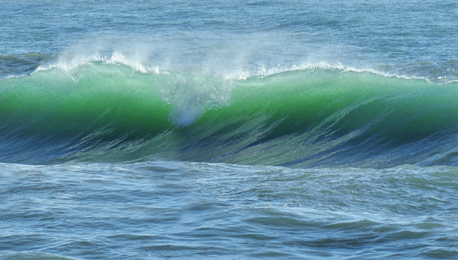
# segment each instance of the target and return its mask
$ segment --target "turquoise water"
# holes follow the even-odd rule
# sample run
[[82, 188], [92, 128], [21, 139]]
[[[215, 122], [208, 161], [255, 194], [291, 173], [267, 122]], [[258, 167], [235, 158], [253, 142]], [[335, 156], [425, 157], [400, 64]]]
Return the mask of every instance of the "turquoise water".
[[164, 258], [245, 259], [269, 258], [310, 259], [456, 259], [458, 252], [458, 165], [457, 4], [453, 1], [376, 1], [200, 1], [195, 3], [184, 1], [75, 1], [6, 1], [0, 10], [0, 243], [0, 259], [160, 259]]

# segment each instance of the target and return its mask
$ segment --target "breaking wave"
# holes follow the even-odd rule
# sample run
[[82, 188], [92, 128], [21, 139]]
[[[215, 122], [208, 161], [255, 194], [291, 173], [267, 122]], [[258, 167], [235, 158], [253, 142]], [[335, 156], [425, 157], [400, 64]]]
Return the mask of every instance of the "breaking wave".
[[368, 167], [390, 167], [403, 164], [434, 165], [458, 165], [458, 86], [456, 82], [442, 84], [416, 78], [396, 77], [326, 65], [321, 65], [272, 70], [261, 70], [257, 73], [242, 73], [226, 76], [208, 73], [165, 71], [158, 68], [138, 68], [131, 66], [120, 56], [110, 62], [94, 59], [70, 68], [59, 66], [41, 68], [31, 75], [0, 79], [0, 161], [39, 164], [84, 161], [111, 162], [128, 162], [160, 159], [167, 160], [216, 162], [243, 164], [278, 165], [293, 167], [347, 166]]

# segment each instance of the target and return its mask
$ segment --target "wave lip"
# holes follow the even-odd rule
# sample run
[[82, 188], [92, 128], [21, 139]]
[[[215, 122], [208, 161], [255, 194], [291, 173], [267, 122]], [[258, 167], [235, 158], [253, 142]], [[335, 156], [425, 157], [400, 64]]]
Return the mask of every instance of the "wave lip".
[[348, 166], [375, 167], [390, 167], [403, 164], [434, 165], [457, 165], [458, 89], [456, 83], [440, 84], [421, 79], [382, 76], [374, 73], [338, 68], [320, 67], [272, 72], [238, 79], [206, 74], [180, 73], [165, 71], [144, 72], [117, 61], [109, 62], [93, 61], [68, 69], [56, 67], [40, 70], [28, 76], [0, 80], [0, 160], [4, 162], [47, 163], [67, 161], [136, 161], [157, 159], [289, 166], [295, 167]]

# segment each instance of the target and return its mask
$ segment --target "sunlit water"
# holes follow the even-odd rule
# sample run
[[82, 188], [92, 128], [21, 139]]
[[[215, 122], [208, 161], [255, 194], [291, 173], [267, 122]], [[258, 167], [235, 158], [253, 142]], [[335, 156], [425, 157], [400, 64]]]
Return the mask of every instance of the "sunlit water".
[[247, 259], [251, 258], [292, 259], [458, 259], [458, 168], [457, 7], [455, 1], [277, 1], [102, 1], [22, 1], [0, 2], [0, 259]]

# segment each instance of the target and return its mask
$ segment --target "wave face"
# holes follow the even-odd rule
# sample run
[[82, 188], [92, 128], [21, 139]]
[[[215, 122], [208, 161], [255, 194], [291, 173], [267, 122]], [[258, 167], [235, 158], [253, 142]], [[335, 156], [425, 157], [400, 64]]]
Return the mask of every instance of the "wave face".
[[159, 72], [140, 72], [121, 64], [108, 64], [101, 62], [91, 62], [69, 72], [58, 67], [39, 71], [28, 76], [0, 79], [0, 161], [7, 162], [37, 164], [49, 164], [65, 162], [130, 162], [160, 159], [165, 160], [214, 162], [299, 167], [346, 166], [382, 168], [405, 164], [458, 166], [458, 83], [440, 84], [420, 79], [389, 77], [367, 72], [345, 71], [334, 69], [311, 69], [279, 72], [264, 76], [254, 76], [243, 79], [237, 79], [187, 73]]

